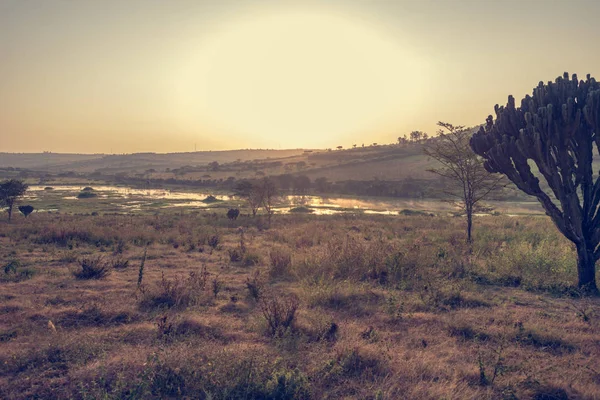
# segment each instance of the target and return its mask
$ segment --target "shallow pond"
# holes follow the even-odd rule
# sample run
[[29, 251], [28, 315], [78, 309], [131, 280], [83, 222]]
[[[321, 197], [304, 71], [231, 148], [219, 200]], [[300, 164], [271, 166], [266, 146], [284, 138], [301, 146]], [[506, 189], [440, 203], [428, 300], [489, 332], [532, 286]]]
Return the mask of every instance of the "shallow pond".
[[[65, 209], [77, 204], [83, 206], [90, 204], [107, 207], [114, 211], [120, 210], [124, 212], [141, 211], [150, 209], [171, 208], [208, 209], [236, 206], [241, 200], [230, 195], [218, 195], [208, 192], [198, 192], [162, 189], [145, 189], [117, 186], [104, 185], [92, 186], [91, 192], [97, 195], [91, 198], [81, 199], [76, 196], [82, 192], [85, 186], [54, 186], [50, 189], [41, 185], [32, 185], [25, 197], [31, 201], [53, 201], [52, 207], [39, 207], [41, 211], [53, 211], [63, 208], [55, 204], [65, 202]], [[398, 215], [407, 210], [441, 213], [453, 212], [455, 208], [448, 203], [432, 199], [362, 198], [289, 195], [284, 196], [274, 211], [278, 213], [303, 212], [319, 215], [329, 215], [341, 213], [362, 213], [376, 215]], [[499, 212], [503, 214], [544, 214], [537, 202], [492, 202], [492, 206]], [[216, 201], [206, 200], [212, 195]]]

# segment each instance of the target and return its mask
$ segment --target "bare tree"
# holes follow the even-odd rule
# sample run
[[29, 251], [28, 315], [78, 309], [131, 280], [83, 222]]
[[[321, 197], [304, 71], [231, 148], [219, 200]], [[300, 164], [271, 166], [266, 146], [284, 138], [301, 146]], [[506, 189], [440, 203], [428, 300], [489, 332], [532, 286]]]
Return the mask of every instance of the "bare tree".
[[482, 201], [492, 193], [505, 185], [503, 177], [491, 174], [485, 169], [483, 159], [475, 154], [470, 146], [471, 131], [461, 126], [454, 126], [450, 123], [438, 122], [438, 126], [442, 129], [438, 131], [439, 136], [427, 142], [424, 148], [425, 154], [439, 162], [441, 166], [428, 170], [450, 181], [450, 187], [444, 190], [445, 194], [450, 198], [450, 202], [460, 208], [467, 218], [467, 242], [472, 243], [472, 236], [473, 214], [483, 209]]
[[0, 183], [0, 206], [7, 207], [8, 219], [10, 222], [12, 215], [13, 207], [18, 198], [22, 197], [25, 193], [28, 188], [27, 184], [20, 180], [11, 179], [7, 181]]
[[235, 192], [236, 195], [246, 200], [248, 206], [251, 210], [253, 217], [255, 217], [263, 202], [263, 197], [261, 184], [254, 183], [247, 180], [242, 180], [236, 185]]
[[253, 217], [255, 217], [258, 211], [262, 205], [264, 200], [264, 196], [262, 187], [258, 184], [254, 184], [247, 197], [246, 198], [248, 205], [252, 212]]
[[274, 212], [273, 207], [278, 202], [279, 198], [279, 191], [274, 181], [270, 177], [265, 177], [262, 181], [260, 185], [260, 189], [262, 196], [262, 204], [265, 209], [267, 213], [269, 226], [271, 225], [271, 219]]
[[[597, 292], [595, 264], [600, 257], [600, 177], [594, 175], [594, 167], [598, 168], [594, 160], [594, 153], [600, 154], [600, 83], [588, 75], [585, 81], [565, 73], [563, 77], [558, 77], [555, 82], [541, 83], [533, 90], [533, 96], [527, 95], [521, 102], [521, 107], [516, 107], [514, 98], [510, 95], [506, 107], [495, 106], [496, 120], [490, 115], [485, 126], [474, 135], [471, 141], [472, 149], [485, 159], [485, 166], [488, 171], [504, 174], [522, 191], [537, 198], [560, 232], [576, 246], [578, 259], [578, 286], [585, 291]], [[540, 178], [546, 180], [547, 190], [540, 186]]]

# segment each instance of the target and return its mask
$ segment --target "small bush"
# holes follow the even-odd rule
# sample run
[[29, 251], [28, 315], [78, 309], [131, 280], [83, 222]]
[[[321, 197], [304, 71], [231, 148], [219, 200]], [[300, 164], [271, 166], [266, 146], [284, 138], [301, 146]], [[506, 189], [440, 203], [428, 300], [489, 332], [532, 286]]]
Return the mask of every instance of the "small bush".
[[310, 341], [317, 342], [334, 342], [337, 340], [339, 332], [339, 327], [337, 323], [333, 321], [331, 317], [323, 313], [319, 312], [305, 316], [306, 322], [301, 328], [305, 335]]
[[288, 275], [292, 262], [291, 253], [282, 248], [277, 248], [271, 250], [269, 254], [270, 263], [271, 269], [270, 267], [269, 273], [272, 278], [276, 278], [281, 277]]
[[216, 299], [223, 288], [224, 284], [223, 283], [219, 278], [217, 275], [212, 281], [212, 291], [215, 299]]
[[284, 369], [273, 371], [271, 376], [267, 381], [265, 385], [265, 393], [267, 398], [274, 399], [309, 399], [308, 380], [305, 375], [297, 369], [292, 370]]
[[260, 255], [257, 254], [250, 251], [247, 251], [244, 255], [242, 262], [243, 266], [244, 266], [248, 267], [257, 265], [261, 263], [261, 259]]
[[314, 211], [314, 210], [308, 207], [302, 206], [298, 207], [292, 208], [288, 211], [291, 213], [313, 213]]
[[293, 295], [286, 296], [271, 292], [269, 293], [265, 293], [260, 299], [259, 305], [262, 313], [268, 325], [270, 335], [275, 337], [282, 336], [288, 329], [292, 328], [296, 312], [299, 306], [299, 301], [297, 297]]
[[122, 254], [126, 248], [126, 243], [123, 239], [119, 239], [116, 243], [114, 247], [114, 254]]
[[97, 257], [83, 258], [80, 263], [81, 267], [81, 271], [76, 271], [72, 274], [78, 279], [102, 279], [106, 277], [111, 273], [112, 269], [110, 265], [102, 259], [102, 255]]
[[229, 257], [231, 262], [238, 262], [242, 260], [244, 256], [243, 252], [239, 249], [237, 248], [233, 248], [235, 249], [229, 249], [228, 251]]
[[201, 201], [207, 204], [215, 203], [220, 201], [215, 197], [216, 196], [210, 195], [203, 200]]
[[11, 274], [16, 274], [18, 269], [22, 266], [19, 260], [10, 260], [3, 268], [4, 274], [7, 275]]
[[260, 274], [258, 270], [253, 274], [252, 278], [247, 278], [245, 283], [249, 293], [250, 297], [255, 300], [259, 300], [263, 292], [264, 282], [260, 278], [259, 274]]
[[96, 193], [89, 191], [81, 191], [77, 196], [78, 199], [81, 199], [94, 198], [98, 196]]
[[477, 340], [482, 341], [486, 341], [490, 338], [488, 334], [481, 332], [469, 325], [465, 323], [457, 322], [459, 323], [452, 323], [448, 325], [447, 330], [449, 336], [454, 337], [461, 341]]
[[218, 246], [220, 242], [220, 238], [218, 234], [214, 234], [209, 237], [207, 241], [209, 246], [214, 249], [216, 249]]
[[121, 257], [117, 257], [119, 258], [116, 258], [111, 261], [111, 265], [113, 269], [125, 269], [129, 267], [129, 260], [126, 259]]
[[162, 277], [155, 290], [144, 293], [144, 297], [140, 306], [148, 308], [161, 308], [186, 307], [198, 303], [201, 299], [207, 284], [208, 274], [204, 268], [200, 273], [192, 272], [185, 278], [177, 277], [170, 279], [166, 278], [163, 272]]

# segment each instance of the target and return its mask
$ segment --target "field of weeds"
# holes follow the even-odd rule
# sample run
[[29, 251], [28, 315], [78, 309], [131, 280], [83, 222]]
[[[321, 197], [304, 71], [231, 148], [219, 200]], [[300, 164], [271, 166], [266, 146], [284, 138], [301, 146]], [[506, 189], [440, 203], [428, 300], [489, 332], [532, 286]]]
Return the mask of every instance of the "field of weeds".
[[465, 245], [463, 219], [424, 216], [276, 215], [269, 229], [265, 219], [244, 217], [232, 222], [222, 214], [122, 215], [78, 216], [41, 213], [0, 223], [0, 398], [146, 399], [151, 398], [244, 399], [397, 399], [600, 399], [600, 299], [581, 297], [573, 285], [576, 279], [575, 250], [544, 217], [477, 217], [472, 250]]

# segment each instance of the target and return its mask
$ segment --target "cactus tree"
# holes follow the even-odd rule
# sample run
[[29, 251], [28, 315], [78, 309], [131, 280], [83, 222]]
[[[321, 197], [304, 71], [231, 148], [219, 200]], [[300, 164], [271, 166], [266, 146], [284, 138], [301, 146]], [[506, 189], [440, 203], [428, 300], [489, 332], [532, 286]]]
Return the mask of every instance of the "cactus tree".
[[[471, 148], [485, 159], [485, 167], [488, 171], [505, 174], [518, 188], [527, 194], [536, 197], [561, 233], [576, 245], [578, 259], [578, 287], [597, 293], [595, 277], [595, 265], [600, 256], [600, 171], [594, 172], [594, 167], [598, 169], [600, 164], [593, 165], [594, 153], [600, 158], [600, 84], [588, 75], [586, 80], [578, 81], [576, 74], [571, 77], [566, 73], [554, 82], [540, 83], [533, 91], [533, 96], [527, 95], [521, 102], [521, 106], [516, 108], [514, 98], [510, 95], [506, 107], [495, 106], [496, 120], [489, 116], [486, 124], [471, 138]], [[540, 184], [540, 178], [544, 178], [546, 184]]]

